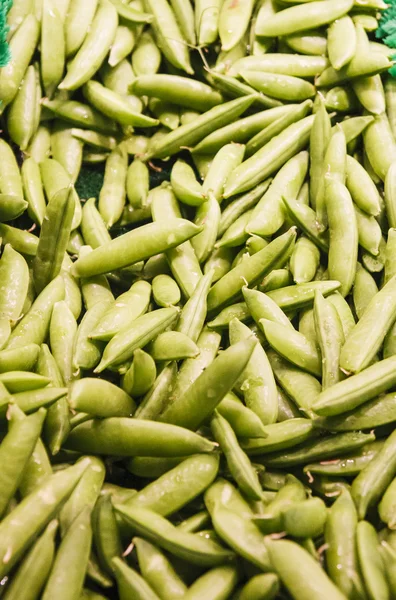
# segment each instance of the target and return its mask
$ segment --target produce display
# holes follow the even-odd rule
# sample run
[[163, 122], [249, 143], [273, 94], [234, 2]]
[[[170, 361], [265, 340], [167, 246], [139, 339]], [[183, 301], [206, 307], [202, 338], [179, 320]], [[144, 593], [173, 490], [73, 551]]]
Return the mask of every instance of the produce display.
[[0, 598], [7, 600], [396, 600], [396, 203], [396, 80], [392, 70], [396, 41], [396, 1], [389, 6], [378, 0], [9, 0], [0, 0], [0, 583]]

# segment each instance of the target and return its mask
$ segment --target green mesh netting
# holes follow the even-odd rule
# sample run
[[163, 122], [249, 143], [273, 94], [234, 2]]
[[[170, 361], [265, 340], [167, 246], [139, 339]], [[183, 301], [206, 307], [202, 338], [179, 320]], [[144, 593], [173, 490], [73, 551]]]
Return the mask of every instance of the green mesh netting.
[[[379, 22], [379, 26], [376, 32], [376, 37], [384, 42], [388, 47], [396, 49], [396, 0], [387, 0], [388, 8], [383, 11]], [[388, 71], [392, 76], [396, 78], [396, 64]], [[391, 57], [395, 60], [396, 56]]]
[[10, 59], [10, 54], [9, 47], [7, 43], [7, 35], [9, 29], [7, 25], [7, 16], [12, 4], [12, 0], [0, 0], [0, 67], [6, 66]]

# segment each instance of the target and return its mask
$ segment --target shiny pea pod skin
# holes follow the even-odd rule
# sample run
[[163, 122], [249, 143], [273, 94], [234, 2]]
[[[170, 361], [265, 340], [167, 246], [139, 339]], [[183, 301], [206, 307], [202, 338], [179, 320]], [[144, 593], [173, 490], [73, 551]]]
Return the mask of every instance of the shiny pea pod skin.
[[111, 562], [113, 571], [117, 584], [118, 593], [121, 600], [125, 600], [129, 597], [133, 596], [143, 598], [147, 600], [158, 600], [159, 598], [139, 573], [130, 567], [119, 557], [114, 557]]
[[295, 283], [307, 283], [313, 279], [319, 265], [320, 257], [320, 252], [316, 245], [307, 238], [302, 237], [297, 241], [290, 260], [290, 267]]
[[344, 342], [344, 335], [340, 319], [336, 310], [332, 304], [319, 292], [315, 293], [314, 308], [314, 321], [322, 358], [322, 388], [324, 389], [333, 385], [339, 381], [342, 377], [339, 364], [339, 359], [342, 346]]
[[143, 576], [149, 584], [162, 600], [172, 600], [175, 598], [184, 598], [187, 588], [184, 583], [175, 571], [171, 563], [159, 548], [142, 538], [132, 538], [137, 551], [139, 566]]
[[362, 572], [362, 577], [370, 598], [380, 598], [389, 599], [389, 590], [382, 560], [379, 550], [377, 533], [372, 524], [365, 520], [358, 522], [356, 537], [360, 567]]
[[19, 318], [22, 312], [28, 290], [29, 278], [28, 266], [23, 256], [14, 250], [12, 245], [6, 244], [0, 262], [0, 279], [2, 283], [1, 287], [0, 306], [0, 315], [7, 318], [12, 322], [16, 322]]
[[109, 382], [103, 380], [91, 378], [86, 378], [73, 382], [69, 394], [69, 404], [73, 410], [90, 414], [97, 417], [121, 417], [130, 416], [134, 413], [136, 406], [134, 402], [130, 396]]
[[250, 71], [241, 71], [240, 74], [247, 83], [259, 91], [281, 100], [292, 101], [302, 101], [311, 98], [315, 95], [315, 87], [310, 83], [301, 79], [292, 76], [279, 74]]
[[123, 390], [133, 397], [140, 397], [147, 393], [154, 384], [156, 377], [156, 367], [154, 359], [146, 352], [140, 349], [138, 349], [134, 352], [132, 365], [125, 374], [122, 380], [122, 386]]
[[322, 533], [327, 519], [327, 509], [322, 499], [316, 498], [312, 498], [304, 501], [293, 504], [282, 512], [282, 528], [290, 535], [296, 538], [314, 538]]
[[28, 203], [27, 211], [31, 219], [40, 226], [44, 218], [46, 208], [46, 204], [43, 189], [40, 171], [38, 164], [33, 157], [31, 157], [24, 160], [21, 169], [21, 173], [25, 197]]
[[269, 573], [265, 574], [259, 574], [252, 577], [243, 587], [240, 591], [238, 596], [239, 600], [272, 600], [276, 598], [279, 592], [279, 578], [273, 573]]
[[30, 140], [35, 131], [35, 113], [36, 109], [34, 100], [36, 93], [36, 74], [33, 66], [29, 66], [26, 72], [24, 79], [18, 92], [11, 105], [8, 113], [7, 124], [9, 134], [13, 142], [17, 144], [22, 150], [26, 150]]
[[[362, 210], [369, 214], [374, 216], [378, 215], [381, 209], [380, 200], [377, 188], [364, 168], [353, 157], [348, 155], [347, 158], [346, 185], [350, 193], [355, 204]], [[385, 202], [386, 200], [386, 191], [385, 193]], [[390, 173], [389, 178], [392, 177]]]

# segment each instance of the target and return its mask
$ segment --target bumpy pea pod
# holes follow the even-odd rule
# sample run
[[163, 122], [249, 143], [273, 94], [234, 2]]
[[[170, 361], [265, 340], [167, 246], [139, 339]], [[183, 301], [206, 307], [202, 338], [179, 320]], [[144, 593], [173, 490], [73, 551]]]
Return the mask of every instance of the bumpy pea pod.
[[60, 371], [64, 382], [67, 384], [75, 378], [72, 365], [73, 351], [73, 345], [77, 329], [77, 324], [74, 316], [65, 301], [61, 301], [54, 304], [50, 323], [49, 332], [51, 351]]
[[0, 315], [13, 323], [18, 320], [22, 312], [28, 291], [29, 281], [29, 275], [28, 266], [23, 256], [14, 250], [10, 244], [6, 244], [0, 261], [0, 279], [2, 283], [2, 293], [0, 299]]
[[341, 348], [344, 342], [344, 335], [338, 314], [334, 306], [319, 292], [315, 292], [314, 311], [315, 328], [321, 352], [322, 360], [322, 385], [323, 389], [331, 386], [341, 380], [341, 373], [339, 364]]
[[290, 535], [296, 538], [304, 539], [309, 538], [315, 538], [322, 534], [327, 518], [327, 509], [322, 499], [316, 498], [311, 498], [300, 502], [296, 502], [282, 512], [281, 521], [282, 519], [282, 530], [284, 530]]
[[69, 187], [56, 193], [51, 199], [48, 204], [41, 229], [37, 251], [33, 264], [33, 273], [36, 290], [39, 293], [59, 274], [62, 264], [69, 239], [75, 207], [73, 195], [73, 188]]
[[372, 524], [367, 521], [360, 521], [357, 526], [356, 537], [357, 548], [362, 576], [369, 598], [389, 598], [389, 590], [382, 558], [380, 553], [377, 533]]
[[146, 600], [159, 600], [159, 596], [155, 593], [149, 585], [138, 572], [131, 568], [119, 557], [114, 557], [112, 560], [112, 567], [117, 584], [118, 592], [120, 600], [126, 600], [131, 597], [142, 598]]

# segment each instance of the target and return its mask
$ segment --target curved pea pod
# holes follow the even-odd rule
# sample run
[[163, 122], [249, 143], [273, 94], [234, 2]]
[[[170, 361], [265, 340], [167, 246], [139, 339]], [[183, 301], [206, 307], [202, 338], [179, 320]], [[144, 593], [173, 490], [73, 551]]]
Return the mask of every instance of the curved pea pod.
[[78, 381], [73, 382], [70, 388], [68, 401], [71, 409], [80, 412], [84, 412], [96, 417], [126, 417], [130, 416], [134, 413], [136, 406], [131, 397], [125, 392], [113, 384], [105, 380], [90, 378], [85, 378]]
[[274, 497], [254, 519], [255, 524], [265, 533], [270, 533], [279, 531], [282, 526], [282, 512], [296, 503], [303, 502], [306, 498], [306, 491], [302, 483], [292, 475], [287, 475], [284, 479], [282, 485]]
[[311, 83], [299, 78], [288, 75], [284, 75], [277, 73], [267, 73], [259, 71], [240, 71], [240, 76], [250, 85], [255, 89], [277, 99], [287, 101], [302, 101], [311, 98], [315, 95], [315, 87]]
[[100, 565], [107, 573], [111, 574], [113, 569], [111, 562], [113, 558], [122, 555], [122, 546], [119, 532], [112, 503], [114, 500], [114, 495], [110, 490], [102, 491], [94, 508], [92, 517], [93, 535], [94, 546], [98, 556], [98, 561]]
[[50, 99], [62, 79], [65, 65], [65, 43], [64, 24], [56, 4], [51, 0], [44, 0], [43, 5], [43, 10], [41, 22], [41, 54], [40, 52], [41, 60], [40, 69], [45, 95]]
[[257, 56], [246, 56], [235, 61], [227, 73], [234, 76], [243, 70], [271, 72], [307, 78], [314, 77], [325, 70], [329, 63], [327, 58], [322, 56], [306, 56], [292, 55], [288, 53], [267, 53]]
[[254, 439], [250, 438], [241, 441], [241, 445], [248, 455], [252, 456], [264, 454], [283, 449], [292, 448], [313, 437], [316, 435], [314, 428], [313, 422], [309, 419], [298, 418], [283, 422], [266, 425], [265, 430], [267, 437]]
[[147, 479], [155, 479], [166, 473], [175, 466], [181, 463], [186, 457], [135, 457], [131, 458], [126, 461], [126, 467], [129, 472], [139, 477]]
[[163, 0], [159, 2], [152, 0], [144, 0], [144, 7], [147, 12], [152, 14], [153, 18], [151, 25], [159, 48], [170, 63], [175, 67], [180, 69], [192, 75], [193, 71], [190, 62], [188, 48], [181, 32], [174, 13], [171, 7]]
[[22, 312], [27, 294], [29, 282], [29, 275], [28, 266], [23, 256], [14, 250], [10, 244], [6, 244], [0, 261], [0, 279], [2, 283], [2, 293], [0, 299], [0, 315], [7, 318], [12, 322], [16, 322], [19, 318]]
[[40, 171], [38, 164], [33, 157], [31, 157], [24, 160], [21, 169], [21, 173], [25, 197], [28, 203], [27, 212], [31, 219], [40, 226], [44, 218], [46, 207]]
[[181, 146], [185, 146], [190, 147], [194, 146], [204, 138], [217, 129], [219, 125], [224, 126], [234, 121], [243, 113], [248, 109], [255, 99], [255, 95], [235, 99], [214, 107], [201, 115], [190, 123], [180, 126], [174, 131], [167, 134], [154, 145], [144, 157], [146, 161], [155, 158], [165, 158], [179, 152]]
[[98, 4], [98, 0], [91, 0], [87, 2], [80, 0], [73, 0], [70, 5], [65, 22], [65, 34], [66, 56], [68, 57], [74, 55], [80, 48], [84, 41], [95, 14]]
[[[376, 216], [380, 213], [381, 205], [379, 194], [375, 185], [365, 169], [352, 157], [348, 155], [347, 158], [346, 185], [350, 193], [355, 204], [363, 211], [371, 215]], [[385, 192], [385, 202], [387, 198], [386, 191]]]
[[[17, 600], [25, 595], [26, 598], [33, 599], [39, 597], [51, 569], [55, 553], [55, 537], [58, 526], [58, 522], [54, 520], [49, 523], [44, 531], [31, 548], [13, 576], [4, 597], [8, 600]], [[29, 592], [26, 588], [28, 582], [29, 588]]]
[[370, 598], [389, 598], [389, 589], [382, 558], [380, 553], [377, 533], [372, 524], [367, 521], [361, 521], [357, 524], [356, 537], [356, 541], [360, 567], [362, 574], [362, 578]]
[[231, 391], [223, 399], [217, 407], [217, 412], [225, 418], [231, 426], [237, 437], [253, 437], [251, 438], [265, 437], [266, 431], [262, 422], [253, 410], [243, 405]]
[[[355, 326], [348, 336], [341, 352], [340, 363], [342, 368], [347, 372], [355, 372], [360, 371], [369, 365], [380, 347], [394, 320], [394, 306], [393, 304], [394, 288], [396, 284], [396, 277], [393, 277], [372, 299], [369, 303], [359, 322]], [[372, 326], [374, 319], [376, 324], [375, 329]]]
[[103, 349], [103, 344], [99, 341], [91, 339], [90, 336], [94, 328], [109, 308], [110, 301], [105, 300], [98, 302], [88, 309], [79, 325], [74, 339], [72, 363], [73, 371], [79, 373], [81, 369], [86, 370], [90, 370], [96, 367], [100, 360]]
[[242, 39], [248, 27], [254, 6], [254, 2], [250, 1], [243, 5], [235, 5], [231, 0], [227, 0], [221, 7], [219, 18], [219, 33], [223, 51], [228, 51], [235, 47]]
[[116, 9], [111, 2], [107, 1], [101, 3], [98, 8], [92, 21], [90, 29], [83, 42], [73, 59], [69, 64], [66, 77], [59, 85], [59, 89], [75, 90], [91, 79], [92, 76], [97, 72], [110, 48], [115, 36], [118, 23], [118, 17]]
[[354, 80], [353, 85], [353, 89], [360, 102], [369, 113], [379, 115], [385, 112], [385, 106], [386, 108], [384, 89], [380, 75], [374, 75], [370, 77], [366, 77]]
[[102, 360], [94, 372], [101, 372], [109, 366], [122, 364], [132, 357], [134, 350], [144, 346], [155, 337], [173, 323], [178, 318], [179, 310], [175, 307], [160, 309], [139, 317], [132, 322], [129, 327], [120, 331], [110, 342], [103, 353]]
[[1, 161], [0, 166], [0, 191], [6, 196], [15, 196], [17, 201], [24, 197], [23, 192], [22, 181], [18, 165], [14, 154], [9, 144], [4, 140], [0, 140], [0, 157]]
[[208, 295], [208, 310], [213, 311], [237, 297], [241, 289], [246, 285], [251, 285], [258, 281], [260, 277], [264, 276], [276, 266], [280, 266], [287, 260], [289, 253], [293, 246], [296, 234], [293, 227], [288, 232], [278, 237], [267, 246], [255, 254], [249, 257], [226, 274], [213, 286]]
[[365, 151], [374, 171], [382, 181], [385, 181], [387, 173], [391, 165], [396, 159], [396, 144], [388, 120], [385, 113], [383, 115], [377, 116], [366, 128], [363, 133]]
[[12, 195], [0, 194], [0, 222], [10, 221], [17, 218], [23, 214], [29, 204], [21, 198]]
[[174, 165], [171, 171], [170, 178], [173, 191], [179, 201], [191, 206], [199, 206], [205, 202], [205, 198], [201, 184], [197, 181], [193, 170], [190, 165], [179, 159]]
[[318, 220], [315, 211], [308, 206], [300, 203], [290, 198], [283, 197], [282, 199], [285, 206], [287, 215], [293, 223], [300, 227], [307, 237], [323, 251], [327, 253], [329, 248], [328, 233], [324, 227]]
[[63, 260], [69, 239], [75, 207], [73, 192], [73, 187], [66, 188], [68, 189], [61, 190], [52, 197], [48, 204], [41, 229], [36, 255], [33, 262], [33, 273], [36, 289], [39, 294], [47, 285], [58, 276]]
[[376, 503], [386, 490], [396, 473], [396, 461], [395, 446], [396, 436], [393, 432], [386, 440], [383, 446], [369, 463], [359, 474], [354, 480], [352, 486], [352, 496], [356, 505], [358, 513], [360, 519], [364, 519], [366, 512], [372, 505]]
[[95, 205], [95, 198], [90, 198], [85, 202], [82, 210], [81, 231], [85, 244], [89, 245], [94, 249], [111, 241], [111, 237], [101, 216]]
[[389, 529], [395, 529], [395, 480], [394, 478], [387, 488], [378, 506], [378, 512], [382, 522], [386, 523]]
[[269, 236], [273, 234], [283, 225], [285, 218], [285, 213], [282, 198], [286, 196], [294, 198], [297, 194], [303, 182], [307, 172], [308, 166], [308, 153], [304, 151], [299, 153], [284, 164], [280, 169], [274, 178], [269, 188], [253, 210], [251, 217], [246, 227], [246, 231], [251, 234]]
[[132, 52], [136, 42], [136, 34], [132, 26], [121, 24], [117, 28], [115, 37], [111, 47], [108, 63], [112, 67], [116, 66]]
[[[269, 538], [265, 538], [265, 543], [269, 554], [270, 560], [276, 572], [286, 589], [291, 592], [296, 600], [307, 600], [318, 592], [324, 600], [345, 600], [345, 596], [333, 583], [319, 564], [306, 550], [296, 543], [288, 540], [272, 540]], [[308, 581], [304, 575], [307, 572], [311, 574]]]
[[313, 280], [314, 277], [320, 262], [320, 252], [316, 245], [312, 241], [305, 237], [300, 237], [296, 244], [290, 259], [290, 269], [293, 275], [294, 282], [298, 284], [303, 283], [307, 283]]
[[281, 515], [282, 525], [282, 529], [293, 537], [300, 538], [314, 538], [323, 533], [324, 528], [327, 518], [327, 509], [322, 499], [316, 498], [312, 498], [301, 502], [297, 502], [284, 510]]
[[218, 34], [219, 18], [221, 6], [221, 2], [218, 0], [210, 1], [212, 0], [198, 0], [195, 7], [195, 26], [197, 39], [199, 46], [205, 46], [211, 44], [216, 41]]
[[159, 69], [162, 57], [161, 52], [153, 38], [153, 37], [149, 29], [141, 34], [135, 47], [132, 54], [132, 67], [137, 76], [155, 74]]
[[12, 349], [5, 349], [0, 352], [0, 373], [5, 373], [13, 370], [26, 371], [30, 371], [33, 369], [38, 357], [39, 351], [39, 345], [32, 343], [23, 345], [23, 347]]
[[158, 595], [161, 600], [172, 600], [178, 598], [184, 598], [187, 588], [175, 571], [172, 565], [159, 548], [142, 538], [134, 538], [133, 542], [136, 548], [139, 566], [143, 576]]
[[111, 152], [106, 161], [104, 180], [99, 197], [99, 210], [104, 222], [108, 228], [112, 227], [121, 217], [125, 203], [125, 190], [127, 174], [127, 155], [124, 149], [120, 145]]
[[43, 290], [36, 299], [27, 313], [18, 324], [12, 332], [6, 347], [7, 350], [13, 350], [17, 348], [21, 348], [29, 344], [42, 344], [48, 332], [53, 307], [55, 303], [62, 300], [64, 296], [64, 284], [62, 278], [58, 276], [47, 286]]
[[10, 371], [6, 373], [0, 374], [0, 380], [5, 386], [10, 393], [15, 393], [32, 390], [39, 389], [47, 386], [52, 381], [48, 378], [40, 375], [32, 372], [32, 373], [21, 371]]
[[126, 508], [133, 507], [148, 509], [160, 515], [165, 516], [175, 513], [205, 491], [213, 482], [218, 474], [219, 462], [219, 456], [215, 454], [204, 455], [198, 454], [185, 459], [166, 473], [162, 474], [159, 478], [146, 486], [123, 504]]
[[3, 349], [7, 342], [10, 336], [11, 332], [11, 323], [8, 317], [0, 317], [0, 350]]
[[169, 360], [178, 360], [196, 357], [199, 353], [199, 349], [190, 337], [183, 333], [175, 331], [168, 331], [160, 334], [149, 346], [148, 350], [151, 355], [156, 361]]
[[334, 110], [340, 112], [350, 112], [357, 109], [358, 103], [356, 96], [352, 88], [348, 88], [339, 86], [337, 86], [328, 90], [325, 95], [325, 105], [327, 109]]
[[272, 573], [267, 573], [265, 574], [259, 574], [252, 577], [248, 581], [239, 592], [238, 600], [274, 600], [277, 596], [279, 592], [279, 580], [276, 574]]
[[267, 18], [265, 21], [261, 21], [256, 28], [256, 35], [261, 36], [281, 36], [286, 35], [307, 29], [307, 23], [309, 23], [309, 27], [318, 27], [332, 22], [349, 12], [353, 4], [353, 0], [337, 0], [330, 6], [326, 6], [320, 5], [316, 2], [312, 3], [310, 2], [305, 6], [298, 5], [294, 7], [288, 8]]
[[75, 207], [71, 229], [74, 229], [78, 227], [81, 221], [81, 205], [79, 197], [73, 186], [71, 186], [71, 178], [63, 166], [54, 159], [44, 159], [40, 164], [40, 171], [45, 192], [48, 202], [60, 191], [71, 187], [71, 193], [74, 199]]
[[92, 539], [91, 514], [91, 509], [86, 506], [75, 519], [68, 529], [60, 544], [42, 596], [43, 600], [49, 600], [54, 597], [54, 593], [59, 595], [59, 585], [63, 589], [67, 584], [68, 593], [76, 597], [81, 593], [88, 564]]
[[216, 153], [210, 166], [207, 174], [204, 179], [202, 186], [203, 195], [211, 197], [209, 196], [211, 191], [216, 200], [220, 203], [223, 198], [223, 191], [225, 183], [230, 173], [242, 162], [245, 149], [244, 145], [231, 143], [224, 146]]
[[72, 360], [73, 356], [73, 347], [75, 336], [77, 332], [77, 324], [74, 316], [65, 301], [61, 301], [54, 304], [49, 329], [50, 344], [52, 353], [61, 373], [63, 379], [66, 384], [73, 380], [75, 376], [73, 372]]
[[135, 109], [127, 99], [127, 98], [105, 87], [97, 81], [89, 81], [84, 85], [83, 92], [86, 100], [98, 110], [108, 117], [124, 126], [151, 127], [158, 125], [158, 120], [145, 115]]
[[256, 500], [260, 500], [262, 496], [262, 491], [257, 474], [252, 465], [248, 457], [240, 447], [235, 434], [231, 426], [224, 417], [223, 418], [216, 410], [211, 420], [211, 429], [215, 439], [219, 443], [220, 447], [224, 454], [232, 476], [243, 493], [249, 498]]
[[144, 598], [147, 600], [159, 600], [159, 595], [158, 597], [144, 578], [136, 571], [130, 567], [119, 557], [114, 557], [111, 562], [113, 573], [116, 580], [119, 598], [125, 600], [130, 597], [137, 597]]
[[34, 66], [29, 66], [19, 89], [9, 109], [7, 119], [7, 124], [9, 135], [13, 142], [19, 146], [22, 150], [26, 150], [30, 140], [35, 131], [36, 101], [36, 75]]
[[249, 312], [257, 324], [259, 325], [260, 319], [267, 319], [281, 324], [290, 328], [293, 327], [289, 319], [279, 306], [266, 294], [257, 290], [251, 289], [245, 287], [241, 289]]
[[133, 355], [133, 361], [131, 366], [126, 373], [122, 381], [122, 388], [133, 397], [140, 397], [147, 393], [153, 385], [156, 378], [156, 366], [154, 360], [148, 353], [140, 349], [136, 349]]
[[333, 305], [327, 300], [323, 296], [320, 292], [316, 292], [314, 304], [314, 313], [315, 329], [317, 334], [322, 360], [322, 385], [324, 389], [333, 385], [339, 381], [342, 377], [339, 364], [341, 348], [344, 342], [344, 335], [339, 317], [337, 312]]
[[336, 20], [330, 25], [328, 32], [328, 49], [329, 59], [334, 69], [339, 70], [350, 62], [354, 56], [356, 51], [356, 33], [353, 21], [348, 15]]
[[276, 136], [251, 157], [249, 158], [233, 171], [226, 183], [224, 191], [224, 197], [227, 198], [236, 194], [250, 189], [265, 179], [282, 166], [293, 156], [307, 144], [311, 127], [312, 127], [314, 116], [310, 116], [304, 118], [288, 127]]
[[44, 98], [41, 102], [44, 107], [52, 112], [59, 118], [74, 125], [76, 127], [80, 127], [84, 129], [94, 130], [103, 134], [116, 134], [118, 131], [117, 124], [113, 123], [99, 112], [87, 105], [73, 100], [49, 100]]
[[188, 600], [197, 600], [203, 597], [214, 600], [229, 596], [236, 586], [240, 578], [240, 573], [238, 567], [235, 565], [226, 565], [211, 569], [206, 573], [195, 580], [186, 593], [184, 597]]
[[366, 402], [361, 406], [345, 414], [338, 416], [315, 419], [315, 423], [319, 426], [323, 426], [330, 431], [350, 431], [364, 429], [368, 429], [371, 427], [378, 427], [393, 422], [394, 418], [393, 412], [395, 400], [394, 393], [389, 393], [374, 398], [370, 401]]
[[223, 247], [221, 248], [215, 248], [211, 255], [208, 258], [204, 266], [204, 272], [206, 275], [209, 271], [213, 270], [214, 273], [212, 283], [214, 283], [223, 277], [232, 268], [232, 264], [235, 253], [232, 249]]
[[206, 261], [213, 249], [217, 238], [219, 222], [220, 222], [220, 209], [219, 202], [212, 190], [207, 191], [208, 199], [202, 204], [199, 207], [196, 214], [195, 223], [198, 227], [203, 227], [202, 231], [195, 236], [191, 241], [192, 247], [193, 247], [198, 260], [201, 263]]
[[114, 239], [110, 242], [97, 248], [90, 253], [78, 259], [74, 265], [74, 269], [78, 277], [89, 277], [119, 269], [155, 255], [163, 251], [177, 246], [200, 232], [200, 228], [183, 219], [173, 219], [166, 223], [155, 222], [135, 229]]
[[217, 315], [215, 319], [211, 321], [207, 324], [210, 329], [220, 330], [227, 329], [232, 320], [236, 318], [243, 322], [249, 321], [251, 316], [246, 303], [244, 302], [239, 302], [226, 307]]
[[169, 396], [172, 389], [177, 372], [177, 365], [175, 361], [165, 362], [165, 365], [159, 373], [152, 386], [148, 391], [142, 400], [135, 414], [135, 418], [150, 420], [157, 420], [159, 416], [168, 402]]
[[155, 276], [152, 282], [153, 290], [153, 297], [156, 304], [160, 307], [167, 307], [178, 304], [181, 298], [180, 290], [176, 282], [169, 276], [165, 274], [162, 274]]
[[379, 254], [379, 247], [382, 240], [382, 235], [381, 228], [377, 221], [374, 217], [369, 215], [356, 206], [354, 206], [358, 231], [358, 237], [359, 245], [375, 257]]
[[[278, 404], [276, 387], [274, 378], [270, 364], [264, 350], [260, 345], [256, 345], [249, 362], [247, 366], [240, 377], [237, 385], [243, 394], [246, 405], [256, 413], [265, 425], [276, 422], [277, 418]], [[231, 345], [236, 343], [251, 336], [251, 332], [249, 328], [236, 319], [233, 319], [230, 324], [230, 341]]]
[[139, 160], [135, 159], [128, 168], [126, 180], [126, 190], [129, 203], [135, 208], [140, 208], [145, 206], [147, 202], [147, 197], [149, 189], [149, 173], [146, 165]]
[[[216, 358], [185, 392], [175, 399], [173, 403], [161, 416], [162, 421], [178, 424], [193, 430], [198, 428], [199, 426], [220, 402], [226, 393], [230, 391], [248, 362], [255, 346], [256, 340], [252, 338], [240, 342], [229, 348]], [[210, 397], [208, 393], [209, 387], [211, 391]]]
[[220, 507], [238, 514], [242, 517], [249, 520], [253, 517], [253, 513], [247, 501], [242, 496], [238, 490], [228, 481], [219, 477], [218, 477], [214, 483], [207, 489], [204, 495], [204, 500], [206, 508], [211, 516], [216, 507]]
[[174, 526], [163, 517], [148, 509], [137, 507], [125, 507], [122, 505], [116, 505], [116, 510], [125, 521], [132, 526], [134, 530], [173, 555], [181, 558], [192, 564], [198, 564], [208, 566], [213, 566], [227, 562], [234, 557], [234, 553], [225, 549], [215, 542], [189, 533], [184, 532]]
[[0, 75], [0, 99], [2, 103], [1, 113], [4, 109], [4, 107], [11, 103], [15, 97], [35, 51], [39, 37], [39, 23], [33, 14], [27, 14], [10, 42], [9, 48], [12, 57], [8, 64], [2, 68]]
[[1, 524], [1, 546], [0, 551], [3, 556], [7, 556], [7, 561], [2, 560], [2, 577], [8, 573], [31, 544], [34, 539], [49, 522], [58, 511], [60, 507], [72, 492], [88, 465], [87, 461], [82, 461], [77, 464], [48, 477], [40, 486], [30, 494], [10, 513], [4, 518]]
[[289, 361], [312, 374], [320, 377], [322, 373], [322, 364], [321, 357], [315, 345], [302, 334], [278, 323], [268, 320], [262, 319], [259, 324], [263, 329], [266, 338], [272, 348]]
[[51, 139], [52, 157], [63, 166], [65, 170], [70, 176], [73, 183], [75, 182], [79, 174], [82, 162], [83, 154], [83, 143], [72, 135], [72, 129], [66, 124], [55, 121], [54, 127], [52, 132]]
[[214, 446], [211, 442], [186, 429], [163, 423], [157, 423], [141, 419], [115, 418], [88, 421], [74, 428], [67, 439], [66, 448], [97, 454], [107, 454], [121, 456], [156, 456], [163, 457], [184, 456], [195, 453], [212, 451]]

